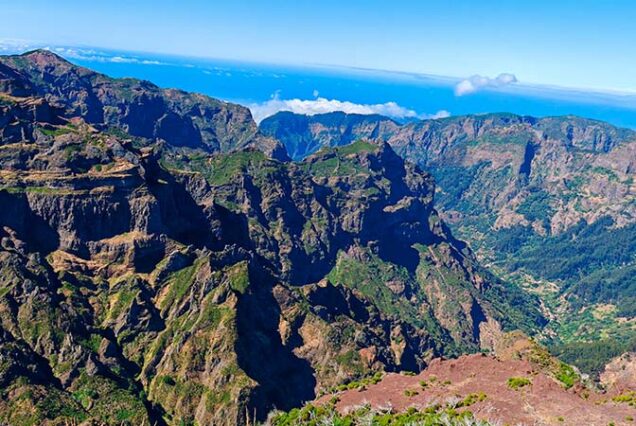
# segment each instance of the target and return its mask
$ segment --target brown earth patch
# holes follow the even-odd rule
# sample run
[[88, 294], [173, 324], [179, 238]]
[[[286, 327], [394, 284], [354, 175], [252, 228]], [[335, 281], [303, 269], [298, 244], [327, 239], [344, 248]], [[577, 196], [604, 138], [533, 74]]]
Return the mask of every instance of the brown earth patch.
[[[396, 413], [412, 407], [420, 409], [436, 404], [456, 406], [470, 394], [479, 394], [483, 400], [475, 402], [465, 409], [470, 410], [479, 419], [518, 425], [601, 425], [606, 426], [612, 423], [617, 426], [634, 424], [632, 419], [636, 416], [636, 408], [613, 402], [611, 393], [604, 394], [596, 393], [579, 386], [566, 390], [559, 382], [534, 368], [527, 360], [500, 360], [494, 357], [477, 354], [450, 360], [434, 359], [426, 370], [415, 376], [390, 373], [379, 383], [341, 393], [336, 407], [342, 414], [367, 403], [374, 409], [384, 409], [390, 406]], [[514, 377], [530, 379], [531, 384], [514, 389], [508, 385], [508, 380]], [[327, 402], [331, 396], [325, 396], [317, 402]]]

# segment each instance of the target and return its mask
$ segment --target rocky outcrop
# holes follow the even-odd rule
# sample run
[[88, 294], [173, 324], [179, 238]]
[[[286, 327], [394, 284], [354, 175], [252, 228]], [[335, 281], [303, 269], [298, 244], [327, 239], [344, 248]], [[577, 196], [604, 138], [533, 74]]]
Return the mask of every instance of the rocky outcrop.
[[636, 388], [636, 353], [632, 352], [628, 352], [613, 359], [604, 367], [604, 371], [600, 375], [600, 382], [608, 389], [616, 393], [628, 393]]

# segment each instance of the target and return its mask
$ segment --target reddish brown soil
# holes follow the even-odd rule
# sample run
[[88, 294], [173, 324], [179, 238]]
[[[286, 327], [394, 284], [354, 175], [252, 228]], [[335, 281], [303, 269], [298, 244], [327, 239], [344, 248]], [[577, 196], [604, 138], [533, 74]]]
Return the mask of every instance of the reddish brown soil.
[[[423, 408], [436, 403], [447, 404], [452, 398], [459, 400], [471, 393], [485, 393], [487, 398], [466, 408], [474, 413], [477, 418], [514, 425], [570, 425], [574, 426], [593, 425], [636, 425], [630, 418], [636, 418], [636, 407], [612, 402], [611, 395], [591, 392], [581, 387], [567, 390], [553, 378], [534, 370], [529, 362], [521, 360], [499, 360], [493, 357], [480, 355], [467, 355], [454, 360], [434, 360], [426, 370], [416, 376], [389, 374], [379, 383], [362, 390], [350, 390], [341, 394], [336, 408], [343, 413], [356, 407], [368, 403], [374, 408], [385, 408], [391, 406], [397, 413], [410, 407]], [[518, 390], [511, 389], [507, 383], [510, 377], [528, 377], [533, 383]], [[408, 390], [418, 391], [417, 395], [408, 396], [404, 393]], [[429, 385], [423, 389], [420, 383], [423, 379]], [[324, 397], [321, 401], [326, 401], [330, 397]]]

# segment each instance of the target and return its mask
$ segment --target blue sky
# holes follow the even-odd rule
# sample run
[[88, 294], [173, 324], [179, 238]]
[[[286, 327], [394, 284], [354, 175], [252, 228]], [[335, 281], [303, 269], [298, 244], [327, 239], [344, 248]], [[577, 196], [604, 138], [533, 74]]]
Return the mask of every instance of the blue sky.
[[520, 82], [630, 92], [636, 91], [636, 24], [636, 2], [624, 0], [451, 1], [295, 0], [246, 1], [242, 0], [207, 1], [122, 0], [100, 1], [0, 0], [4, 18], [0, 31], [0, 39], [17, 39], [61, 45], [79, 45], [183, 55], [292, 64], [327, 64], [344, 66], [395, 70], [462, 77], [478, 74], [491, 77], [504, 73], [513, 73]]

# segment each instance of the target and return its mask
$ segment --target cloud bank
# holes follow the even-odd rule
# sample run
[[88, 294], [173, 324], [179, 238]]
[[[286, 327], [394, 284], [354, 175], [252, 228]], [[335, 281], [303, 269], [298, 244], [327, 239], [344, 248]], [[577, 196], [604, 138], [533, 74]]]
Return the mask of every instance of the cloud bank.
[[314, 115], [340, 111], [345, 113], [369, 115], [374, 114], [382, 115], [397, 119], [414, 118], [425, 119], [444, 118], [450, 116], [449, 111], [441, 110], [433, 114], [419, 114], [415, 111], [401, 106], [394, 102], [389, 102], [378, 104], [361, 104], [333, 99], [329, 99], [322, 97], [317, 97], [311, 100], [291, 99], [286, 100], [280, 99], [276, 95], [266, 102], [252, 104], [248, 105], [256, 122], [259, 123], [265, 118], [275, 114], [281, 111], [287, 111], [307, 115]]
[[485, 88], [496, 88], [505, 86], [519, 82], [514, 74], [506, 73], [502, 73], [494, 78], [485, 77], [487, 76], [474, 75], [462, 81], [455, 86], [455, 96], [462, 96], [477, 92], [478, 91]]
[[159, 61], [130, 56], [114, 55], [108, 53], [90, 49], [59, 47], [49, 48], [51, 47], [44, 47], [45, 49], [50, 50], [63, 56], [66, 58], [100, 62], [122, 63], [151, 65], [167, 65], [167, 64]]
[[21, 53], [29, 50], [40, 49], [48, 50], [56, 53], [68, 59], [73, 59], [97, 62], [124, 63], [150, 65], [170, 65], [153, 59], [147, 59], [134, 56], [127, 56], [120, 54], [113, 54], [106, 52], [93, 49], [73, 47], [53, 46], [13, 39], [0, 39], [0, 52], [5, 53]]

